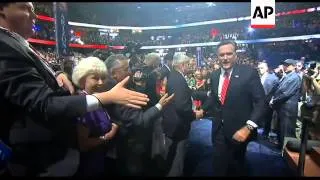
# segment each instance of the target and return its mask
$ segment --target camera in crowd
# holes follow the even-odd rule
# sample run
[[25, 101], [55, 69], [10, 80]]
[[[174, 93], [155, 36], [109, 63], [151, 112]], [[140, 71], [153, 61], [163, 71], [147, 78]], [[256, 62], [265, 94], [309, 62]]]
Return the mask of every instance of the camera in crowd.
[[126, 47], [124, 54], [130, 59], [129, 64], [129, 68], [132, 75], [132, 80], [135, 82], [142, 82], [147, 80], [148, 78], [147, 66], [144, 63], [142, 57], [139, 57], [139, 56], [141, 45], [138, 44], [133, 42], [129, 42]]
[[306, 73], [308, 76], [312, 76], [317, 72], [320, 67], [320, 66], [317, 66], [317, 63], [313, 61], [311, 62], [310, 62], [307, 64]]

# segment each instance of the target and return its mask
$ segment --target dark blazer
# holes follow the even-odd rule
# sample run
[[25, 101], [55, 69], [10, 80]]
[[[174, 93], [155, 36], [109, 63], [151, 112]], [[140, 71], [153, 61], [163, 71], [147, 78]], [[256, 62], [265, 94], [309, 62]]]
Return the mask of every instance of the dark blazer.
[[193, 91], [192, 92], [192, 96], [194, 100], [199, 100], [204, 102], [207, 98], [208, 100], [208, 94], [207, 96], [208, 92], [209, 91], [205, 91], [195, 90]]
[[[144, 158], [151, 157], [151, 150], [153, 139], [153, 132], [156, 130], [154, 126], [155, 123], [160, 124], [159, 121], [161, 122], [161, 112], [154, 106], [144, 110], [132, 108], [117, 104], [113, 104], [107, 108], [112, 120], [119, 125], [119, 130], [116, 142], [117, 148], [118, 159], [117, 161], [122, 169], [124, 169], [124, 174], [128, 173], [130, 176], [132, 172], [131, 173], [129, 166], [137, 166], [138, 162], [132, 162], [132, 156], [142, 155]], [[135, 157], [141, 159], [143, 158], [139, 157]]]
[[150, 125], [151, 127], [153, 121], [161, 116], [161, 112], [154, 106], [151, 107], [144, 111], [140, 109], [137, 109], [128, 107], [121, 105], [113, 105], [110, 114], [110, 116], [116, 118], [118, 122], [122, 125], [127, 128], [133, 127], [150, 128]]
[[222, 106], [218, 96], [218, 91], [219, 81], [221, 70], [218, 70], [212, 73], [211, 80], [211, 103], [204, 108], [205, 112], [209, 110], [209, 108], [213, 108], [215, 116], [214, 121], [212, 128], [212, 136], [214, 136], [218, 128], [221, 124], [223, 122], [225, 136], [231, 139], [234, 133], [246, 124], [246, 121], [251, 120], [257, 124], [258, 121], [261, 117], [260, 111], [263, 105], [265, 94], [257, 71], [249, 66], [243, 65], [235, 65], [233, 69], [225, 103]]
[[[35, 122], [45, 129], [52, 133], [51, 139], [43, 139], [40, 132], [37, 137], [28, 137], [26, 141], [21, 143], [27, 145], [25, 151], [21, 154], [25, 153], [25, 157], [34, 163], [38, 163], [35, 159], [36, 155], [27, 154], [26, 151], [30, 152], [34, 152], [42, 147], [41, 143], [53, 142], [55, 138], [63, 139], [61, 131], [67, 130], [73, 119], [86, 113], [86, 100], [85, 96], [70, 96], [70, 94], [58, 86], [54, 74], [49, 71], [42, 63], [38, 57], [23, 43], [22, 39], [11, 33], [0, 29], [0, 94], [1, 134], [1, 139], [9, 144], [9, 131], [13, 122], [21, 122], [23, 125], [26, 120]], [[30, 146], [27, 144], [34, 144], [37, 146]], [[49, 156], [54, 156], [53, 151]], [[27, 149], [32, 147], [35, 149]], [[43, 149], [42, 152], [47, 151]], [[55, 161], [53, 157], [52, 161]], [[61, 143], [66, 141], [61, 141]]]
[[182, 74], [174, 70], [172, 70], [168, 76], [167, 89], [168, 94], [170, 95], [174, 93], [175, 95], [172, 102], [166, 106], [163, 110], [163, 125], [164, 133], [170, 138], [179, 140], [187, 138], [190, 128], [191, 122], [196, 118], [194, 113], [192, 109], [192, 103], [191, 99], [192, 93], [191, 89], [189, 88], [185, 79]]

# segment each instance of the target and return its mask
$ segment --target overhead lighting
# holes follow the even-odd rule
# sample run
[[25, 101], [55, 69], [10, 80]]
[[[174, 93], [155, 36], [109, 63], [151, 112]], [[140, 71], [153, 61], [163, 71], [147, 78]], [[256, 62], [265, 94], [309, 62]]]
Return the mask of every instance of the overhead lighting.
[[138, 6], [137, 9], [140, 9], [142, 7]]
[[210, 2], [205, 3], [209, 6], [207, 7], [212, 7], [217, 5], [211, 2]]
[[307, 12], [313, 12], [317, 9], [315, 8], [309, 8], [308, 7]]
[[254, 29], [250, 27], [248, 27], [248, 32], [250, 33], [254, 31]]

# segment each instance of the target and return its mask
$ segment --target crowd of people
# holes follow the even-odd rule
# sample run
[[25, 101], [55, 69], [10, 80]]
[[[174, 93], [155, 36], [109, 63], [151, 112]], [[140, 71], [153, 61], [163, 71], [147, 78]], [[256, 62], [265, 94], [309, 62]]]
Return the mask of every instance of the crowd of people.
[[[193, 43], [200, 43], [224, 40], [230, 38], [229, 36], [235, 40], [243, 40], [258, 39], [288, 36], [304, 35], [309, 34], [315, 34], [319, 31], [320, 25], [318, 16], [320, 15], [316, 12], [302, 14], [282, 16], [279, 17], [275, 20], [277, 25], [275, 29], [267, 30], [257, 30], [253, 32], [248, 32], [249, 24], [245, 21], [241, 21], [234, 23], [228, 23], [211, 25], [207, 25], [192, 27], [188, 27], [180, 29], [162, 30], [156, 30], [142, 31], [142, 33], [132, 33], [131, 30], [120, 30], [119, 35], [113, 38], [107, 34], [108, 35], [101, 35], [97, 29], [93, 28], [80, 28], [71, 26], [74, 32], [80, 31], [82, 35], [81, 34], [80, 40], [86, 44], [98, 44], [119, 45], [124, 45], [129, 41], [140, 43], [146, 46], [157, 45], [188, 44]], [[41, 27], [34, 35], [35, 38], [51, 40], [55, 40], [54, 23], [48, 22], [40, 21], [36, 23]], [[212, 33], [213, 29], [217, 30], [217, 34]], [[157, 36], [164, 36], [165, 38], [159, 38], [157, 41]], [[71, 37], [76, 34], [70, 33]], [[40, 9], [38, 13], [42, 12]], [[152, 35], [154, 38], [150, 39]]]
[[[128, 56], [121, 53], [110, 54], [97, 52], [87, 55], [75, 53], [70, 61], [79, 61], [66, 69], [66, 63], [58, 70], [50, 66], [57, 57], [51, 50], [37, 49], [26, 41], [33, 33], [32, 26], [36, 16], [32, 3], [28, 2], [8, 3], [0, 3], [0, 46], [5, 53], [0, 53], [0, 114], [5, 121], [0, 121], [0, 156], [0, 176], [23, 176], [86, 177], [118, 175], [125, 176], [161, 176], [177, 177], [184, 175], [184, 161], [188, 145], [188, 137], [192, 122], [203, 119], [212, 120], [213, 168], [214, 176], [246, 176], [248, 172], [245, 155], [248, 143], [256, 138], [258, 127], [263, 129], [263, 137], [278, 145], [282, 151], [286, 145], [287, 138], [299, 138], [298, 130], [300, 103], [308, 102], [320, 93], [320, 66], [315, 63], [307, 64], [304, 57], [298, 60], [287, 58], [275, 69], [268, 67], [268, 61], [239, 52], [237, 44], [232, 40], [221, 41], [216, 48], [216, 52], [203, 60], [206, 62], [197, 66], [195, 54], [168, 52], [163, 59], [156, 53], [133, 53]], [[313, 128], [311, 132], [311, 139], [319, 140], [319, 113], [313, 113]], [[271, 139], [271, 132], [276, 133], [276, 140]]]

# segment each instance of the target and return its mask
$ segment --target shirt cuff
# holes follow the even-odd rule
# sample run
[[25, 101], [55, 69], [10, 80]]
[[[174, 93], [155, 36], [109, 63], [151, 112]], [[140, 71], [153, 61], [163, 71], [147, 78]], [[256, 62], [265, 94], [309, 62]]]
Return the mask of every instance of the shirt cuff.
[[252, 126], [255, 128], [259, 127], [258, 126], [257, 124], [250, 120], [249, 120], [245, 123]]
[[207, 93], [207, 97], [210, 97], [211, 93], [211, 91], [208, 91]]
[[154, 106], [160, 111], [162, 110], [162, 105], [158, 103]]
[[100, 108], [100, 104], [99, 100], [95, 97], [91, 95], [86, 95], [87, 108], [87, 112], [95, 111], [96, 110]]
[[55, 77], [56, 77], [61, 74], [65, 72], [61, 71], [58, 71], [56, 72], [55, 73]]

